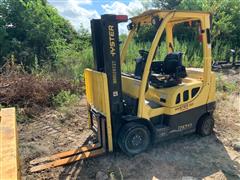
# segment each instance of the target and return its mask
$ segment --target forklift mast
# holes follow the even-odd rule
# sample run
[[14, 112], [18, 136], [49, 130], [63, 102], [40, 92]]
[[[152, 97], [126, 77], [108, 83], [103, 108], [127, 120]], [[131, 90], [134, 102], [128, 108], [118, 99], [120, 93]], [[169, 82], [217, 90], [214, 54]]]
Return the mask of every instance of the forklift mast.
[[123, 110], [122, 86], [121, 79], [120, 53], [119, 48], [119, 40], [118, 23], [127, 21], [128, 17], [124, 15], [110, 15], [102, 15], [100, 19], [95, 19], [91, 20], [92, 42], [93, 51], [94, 57], [94, 70], [101, 72], [103, 72], [107, 74], [109, 93], [110, 108], [112, 124], [113, 134], [113, 139], [116, 139], [118, 131], [121, 126], [121, 117]]
[[[121, 116], [123, 112], [122, 87], [121, 80], [120, 55], [119, 50], [118, 23], [127, 21], [128, 17], [123, 15], [119, 16], [115, 15], [102, 15], [100, 19], [95, 19], [91, 20], [92, 40], [93, 49], [94, 55], [94, 70], [98, 72], [104, 72], [101, 74], [106, 74], [106, 79], [102, 81], [97, 81], [98, 85], [93, 84], [98, 87], [94, 89], [101, 89], [98, 94], [93, 94], [106, 101], [105, 96], [107, 94], [109, 98], [109, 103], [107, 102], [109, 108], [107, 110], [108, 113], [106, 119], [111, 119], [108, 125], [110, 125], [112, 129], [112, 139], [106, 139], [106, 133], [109, 129], [106, 125], [106, 121], [101, 117], [97, 117], [97, 143], [79, 147], [79, 148], [59, 153], [41, 158], [34, 159], [29, 163], [33, 166], [30, 170], [31, 172], [35, 172], [71, 163], [76, 161], [93, 157], [104, 154], [108, 151], [112, 151], [112, 144], [115, 148], [117, 145], [116, 138], [117, 140], [117, 134], [122, 123], [121, 120]], [[106, 85], [109, 91], [105, 93], [102, 89]], [[111, 147], [107, 149], [107, 144], [109, 145], [111, 142]], [[95, 78], [99, 80], [97, 77], [99, 76], [95, 74]], [[89, 84], [93, 81], [90, 79]], [[94, 109], [97, 111], [99, 109]]]

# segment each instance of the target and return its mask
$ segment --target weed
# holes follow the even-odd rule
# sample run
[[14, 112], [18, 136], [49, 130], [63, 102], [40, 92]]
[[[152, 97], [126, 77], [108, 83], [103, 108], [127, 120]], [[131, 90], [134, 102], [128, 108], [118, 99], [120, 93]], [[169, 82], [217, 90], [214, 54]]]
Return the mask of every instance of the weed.
[[223, 75], [222, 74], [218, 74], [217, 77], [216, 89], [221, 92], [231, 93], [238, 92], [240, 91], [239, 87], [237, 83], [238, 82], [231, 81], [227, 81], [223, 79]]
[[88, 47], [86, 48], [80, 52], [72, 50], [73, 49], [67, 49], [63, 51], [59, 54], [58, 58], [58, 62], [56, 62], [56, 68], [55, 72], [59, 75], [71, 79], [75, 82], [79, 81], [79, 80], [83, 79], [83, 73], [85, 68], [91, 68], [93, 65], [93, 56], [92, 47]]
[[4, 108], [5, 106], [1, 104], [0, 105], [0, 109]]
[[[183, 52], [183, 64], [187, 67], [202, 67], [203, 57], [202, 53], [202, 49], [199, 44], [192, 42], [180, 42], [176, 39], [174, 39], [174, 51], [177, 52]], [[126, 73], [133, 73], [135, 68], [135, 59], [139, 57], [140, 57], [139, 52], [139, 50], [143, 49], [148, 51], [151, 47], [151, 43], [150, 42], [146, 43], [137, 43], [133, 41], [134, 42], [130, 43], [125, 61], [125, 62], [122, 66], [122, 71]], [[162, 41], [157, 50], [156, 55], [154, 59], [154, 61], [164, 60], [164, 59], [167, 54], [167, 50], [166, 43]]]
[[72, 93], [81, 93], [81, 83], [77, 84], [68, 79], [61, 77], [63, 76], [55, 75], [54, 77], [50, 77], [49, 74], [45, 75], [38, 74], [30, 74], [23, 72], [19, 72], [13, 65], [13, 69], [8, 71], [4, 71], [4, 73], [0, 74], [0, 89], [1, 87], [0, 96], [0, 101], [2, 105], [7, 106], [19, 106], [20, 108], [25, 107], [33, 107], [34, 105], [43, 106], [52, 106], [52, 97], [58, 95], [62, 90], [66, 91], [70, 91]]
[[70, 106], [76, 103], [79, 99], [79, 98], [76, 94], [72, 94], [70, 91], [63, 91], [65, 90], [62, 91], [57, 95], [53, 97], [53, 105], [56, 107], [61, 107]]
[[25, 111], [26, 109], [18, 107], [16, 107], [16, 118], [18, 123], [32, 122], [31, 121], [31, 120], [33, 117], [32, 118], [32, 113], [28, 113]]

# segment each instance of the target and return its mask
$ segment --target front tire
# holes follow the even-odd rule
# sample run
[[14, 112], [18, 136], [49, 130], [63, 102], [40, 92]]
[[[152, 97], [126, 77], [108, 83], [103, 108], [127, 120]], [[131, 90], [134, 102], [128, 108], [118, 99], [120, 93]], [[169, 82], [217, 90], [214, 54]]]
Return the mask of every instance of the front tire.
[[150, 131], [147, 126], [144, 125], [139, 123], [131, 122], [126, 124], [121, 128], [120, 133], [118, 139], [118, 144], [122, 151], [126, 154], [131, 156], [137, 154], [138, 154], [144, 151], [150, 146], [151, 142], [151, 135]]
[[197, 133], [201, 135], [202, 136], [208, 136], [212, 134], [214, 126], [214, 120], [212, 116], [210, 115], [205, 115], [201, 117], [198, 122], [197, 129]]

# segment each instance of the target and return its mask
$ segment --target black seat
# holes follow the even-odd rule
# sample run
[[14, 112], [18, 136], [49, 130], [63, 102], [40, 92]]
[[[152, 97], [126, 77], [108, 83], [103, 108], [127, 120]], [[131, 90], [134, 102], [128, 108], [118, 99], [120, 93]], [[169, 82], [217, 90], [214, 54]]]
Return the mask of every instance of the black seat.
[[172, 52], [174, 53], [169, 53], [165, 58], [163, 62], [158, 61], [158, 63], [154, 64], [154, 65], [152, 69], [155, 73], [156, 71], [156, 65], [160, 66], [159, 67], [159, 72], [157, 73], [161, 74], [161, 77], [159, 78], [155, 76], [150, 76], [150, 84], [155, 87], [158, 88], [163, 88], [175, 86], [181, 83], [182, 81], [181, 79], [186, 77], [187, 76], [185, 67], [182, 64], [182, 54], [184, 53], [178, 52]]
[[181, 52], [176, 52], [172, 53], [169, 53], [165, 58], [163, 64], [163, 73], [166, 74], [174, 76], [177, 78], [182, 78], [186, 77], [186, 72], [185, 68], [182, 64], [182, 57], [183, 53]]

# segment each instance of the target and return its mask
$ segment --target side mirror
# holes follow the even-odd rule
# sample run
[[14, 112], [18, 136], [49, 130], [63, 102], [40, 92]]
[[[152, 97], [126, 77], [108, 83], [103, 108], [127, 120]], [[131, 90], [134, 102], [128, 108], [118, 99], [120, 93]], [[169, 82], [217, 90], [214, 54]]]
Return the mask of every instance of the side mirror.
[[134, 29], [136, 25], [132, 22], [128, 24], [127, 27], [127, 28], [129, 31], [133, 29], [133, 27]]

